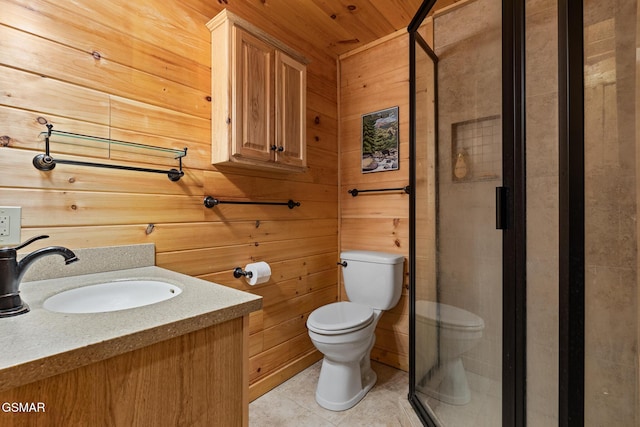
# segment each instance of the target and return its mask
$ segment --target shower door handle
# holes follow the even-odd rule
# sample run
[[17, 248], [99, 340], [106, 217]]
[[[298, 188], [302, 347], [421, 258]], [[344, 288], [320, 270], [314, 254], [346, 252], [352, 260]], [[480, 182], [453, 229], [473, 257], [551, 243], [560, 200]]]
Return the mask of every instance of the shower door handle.
[[507, 187], [501, 187], [496, 187], [496, 229], [500, 229], [504, 230], [507, 229], [507, 205], [508, 191]]

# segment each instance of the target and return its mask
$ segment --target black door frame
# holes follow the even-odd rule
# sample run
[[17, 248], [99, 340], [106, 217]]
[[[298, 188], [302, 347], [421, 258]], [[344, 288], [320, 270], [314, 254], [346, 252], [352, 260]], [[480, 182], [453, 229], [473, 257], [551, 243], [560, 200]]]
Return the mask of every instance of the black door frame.
[[[506, 222], [503, 228], [503, 329], [502, 420], [503, 426], [515, 427], [524, 426], [526, 422], [526, 210], [525, 127], [525, 39], [524, 35], [525, 25], [524, 0], [502, 0], [502, 111], [503, 145], [503, 201], [502, 212], [506, 213]], [[409, 401], [424, 424], [430, 426], [435, 425], [422, 403], [415, 394], [415, 298], [414, 294], [415, 284], [415, 190], [410, 196], [410, 311], [410, 380]], [[415, 47], [418, 28], [437, 0], [425, 0], [409, 25], [410, 45], [410, 185], [415, 188], [415, 62]]]
[[585, 307], [585, 247], [584, 146], [584, 109], [583, 0], [558, 0], [558, 7], [559, 138], [559, 379], [558, 426], [584, 426], [584, 364], [585, 342], [584, 335]]
[[502, 58], [503, 148], [503, 178], [507, 193], [507, 223], [503, 233], [503, 365], [502, 408], [503, 426], [526, 426], [526, 210], [526, 163], [525, 56], [525, 0], [503, 0], [503, 53]]
[[[410, 162], [409, 185], [411, 189], [409, 204], [410, 218], [409, 232], [410, 236], [409, 253], [410, 290], [409, 355], [409, 400], [414, 410], [422, 422], [429, 427], [437, 427], [428, 410], [417, 397], [415, 393], [416, 382], [415, 377], [415, 302], [415, 280], [414, 273], [416, 269], [415, 253], [416, 247], [416, 228], [415, 219], [416, 206], [415, 202], [416, 186], [416, 146], [415, 142], [416, 134], [415, 130], [416, 116], [415, 108], [416, 104], [416, 43], [420, 46], [428, 55], [434, 63], [435, 111], [436, 116], [435, 125], [435, 135], [438, 131], [438, 123], [437, 119], [438, 109], [438, 95], [437, 82], [438, 70], [437, 66], [438, 58], [431, 48], [417, 31], [419, 26], [437, 0], [427, 0], [422, 5], [408, 28], [410, 38], [409, 42], [410, 48], [409, 56], [410, 62], [410, 156]], [[438, 149], [437, 144], [435, 148], [436, 154]]]

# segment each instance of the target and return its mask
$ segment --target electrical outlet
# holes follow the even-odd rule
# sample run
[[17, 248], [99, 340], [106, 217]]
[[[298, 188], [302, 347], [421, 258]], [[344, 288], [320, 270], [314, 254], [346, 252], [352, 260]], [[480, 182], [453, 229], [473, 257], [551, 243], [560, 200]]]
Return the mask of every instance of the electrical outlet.
[[14, 245], [18, 245], [21, 240], [20, 236], [21, 230], [21, 207], [0, 206], [0, 246]]

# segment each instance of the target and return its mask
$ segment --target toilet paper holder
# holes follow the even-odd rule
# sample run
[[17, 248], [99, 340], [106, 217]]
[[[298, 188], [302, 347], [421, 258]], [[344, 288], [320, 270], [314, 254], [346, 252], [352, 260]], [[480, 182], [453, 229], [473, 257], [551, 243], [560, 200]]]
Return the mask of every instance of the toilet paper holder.
[[253, 277], [253, 273], [250, 271], [244, 271], [241, 267], [237, 267], [233, 270], [233, 274], [235, 278], [239, 278], [245, 276], [243, 277], [251, 278]]

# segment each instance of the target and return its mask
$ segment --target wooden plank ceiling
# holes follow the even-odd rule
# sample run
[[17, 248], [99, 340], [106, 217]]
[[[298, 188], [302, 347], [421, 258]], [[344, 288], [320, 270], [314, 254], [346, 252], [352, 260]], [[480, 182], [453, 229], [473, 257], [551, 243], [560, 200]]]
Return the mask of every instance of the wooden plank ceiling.
[[[283, 27], [316, 48], [334, 57], [386, 36], [398, 30], [406, 28], [424, 0], [250, 0], [254, 8], [276, 25]], [[231, 10], [238, 8], [240, 2], [246, 4], [247, 0], [216, 0], [221, 4]], [[450, 5], [460, 0], [439, 0], [436, 5], [437, 10]]]

